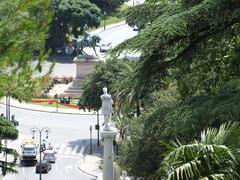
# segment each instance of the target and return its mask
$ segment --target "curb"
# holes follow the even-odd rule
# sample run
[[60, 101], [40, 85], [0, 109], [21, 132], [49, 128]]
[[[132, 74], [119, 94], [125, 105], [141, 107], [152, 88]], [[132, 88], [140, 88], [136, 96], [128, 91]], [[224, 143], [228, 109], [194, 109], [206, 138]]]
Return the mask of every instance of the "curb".
[[84, 173], [95, 178], [98, 178], [98, 176], [92, 174], [87, 172], [80, 168], [80, 166], [82, 163], [79, 165], [78, 164], [78, 169]]
[[[81, 165], [84, 165], [85, 161], [85, 157], [86, 157], [83, 153], [85, 149], [85, 145], [84, 148], [83, 148], [81, 149], [82, 153], [81, 154], [81, 160], [80, 160], [78, 165], [78, 169], [87, 175], [95, 178], [96, 178], [97, 180], [99, 175], [94, 174], [90, 173], [85, 170], [84, 171], [81, 167]], [[82, 150], [83, 149], [83, 152]]]
[[117, 27], [122, 26], [128, 24], [124, 21], [114, 24], [111, 24], [105, 27], [107, 28], [104, 30], [104, 28], [102, 27], [98, 29], [97, 28], [94, 32], [93, 30], [92, 33], [98, 35], [103, 32], [106, 30], [112, 29]]

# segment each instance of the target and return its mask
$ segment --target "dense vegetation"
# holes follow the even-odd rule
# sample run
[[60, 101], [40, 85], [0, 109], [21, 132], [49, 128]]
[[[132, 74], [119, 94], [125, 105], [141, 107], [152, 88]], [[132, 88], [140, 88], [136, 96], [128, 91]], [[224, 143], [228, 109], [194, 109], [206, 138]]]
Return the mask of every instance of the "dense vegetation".
[[[1, 152], [4, 152], [5, 156], [8, 155], [12, 155], [14, 160], [11, 162], [5, 162], [4, 160], [0, 160], [1, 166], [0, 164], [0, 168], [2, 169], [2, 175], [6, 175], [8, 173], [15, 173], [17, 172], [14, 168], [18, 156], [17, 151], [11, 148], [5, 147], [5, 146], [1, 144], [0, 149]], [[18, 138], [18, 131], [13, 124], [9, 122], [9, 121], [2, 117], [0, 117], [0, 128], [1, 140], [5, 140], [3, 139], [10, 140], [14, 140]]]
[[54, 11], [54, 15], [53, 20], [50, 26], [49, 36], [47, 43], [47, 47], [53, 49], [58, 47], [62, 47], [66, 43], [72, 40], [68, 36], [73, 36], [77, 39], [79, 35], [82, 35], [84, 25], [86, 24], [90, 27], [95, 27], [95, 28], [99, 26], [101, 21], [105, 16], [110, 15], [115, 12], [118, 7], [124, 3], [124, 0], [110, 0], [106, 1], [102, 0], [56, 0], [58, 1], [52, 0], [50, 8]]
[[[28, 101], [33, 97], [36, 87], [41, 86], [43, 74], [41, 77], [42, 68], [42, 64], [46, 58], [47, 53], [45, 50], [45, 43], [46, 35], [52, 14], [49, 8], [49, 0], [1, 0], [0, 3], [0, 98], [6, 96], [14, 98], [20, 101]], [[0, 135], [1, 139], [12, 140], [17, 138], [18, 132], [12, 124], [4, 118], [0, 116]], [[16, 172], [14, 168], [16, 161], [15, 159], [13, 162], [5, 163], [1, 161], [2, 174], [4, 175], [10, 172]], [[0, 151], [9, 154], [16, 155], [16, 151], [0, 145]], [[37, 57], [34, 61], [33, 55]]]
[[[170, 155], [188, 143], [201, 145], [201, 131], [209, 127], [219, 128], [223, 122], [240, 121], [239, 100], [240, 95], [239, 76], [240, 69], [239, 62], [239, 40], [240, 5], [238, 0], [199, 0], [195, 1], [189, 0], [170, 1], [166, 0], [148, 0], [144, 4], [128, 8], [124, 13], [128, 22], [131, 26], [138, 25], [141, 29], [137, 36], [122, 43], [112, 51], [112, 56], [102, 68], [106, 74], [102, 73], [101, 79], [97, 79], [90, 75], [83, 92], [89, 91], [90, 84], [98, 84], [98, 91], [104, 86], [108, 86], [113, 96], [118, 113], [126, 115], [129, 119], [131, 113], [137, 112], [138, 117], [130, 119], [125, 132], [126, 136], [120, 143], [120, 155], [118, 159], [119, 164], [131, 174], [151, 179], [162, 179], [166, 178], [173, 179], [194, 179], [199, 178], [214, 179], [229, 178], [229, 172], [237, 172], [230, 178], [237, 179], [240, 165], [238, 157], [234, 163], [220, 167], [217, 158], [222, 157], [215, 154], [211, 154], [210, 160], [214, 160], [216, 169], [207, 172], [213, 173], [214, 176], [201, 174], [197, 176], [180, 176], [181, 172], [189, 172], [190, 174], [198, 168], [199, 172], [203, 172], [200, 166], [196, 166], [195, 170], [189, 169], [187, 165], [169, 163], [167, 169], [158, 170], [167, 159], [163, 160], [165, 156], [181, 162], [189, 162]], [[113, 71], [107, 69], [110, 62], [120, 67], [126, 67], [126, 62], [117, 59], [122, 52], [127, 50], [141, 53], [140, 60], [132, 66], [128, 64], [127, 72], [125, 68], [121, 68], [117, 71], [120, 75], [116, 80], [105, 83], [109, 77], [116, 77]], [[192, 149], [181, 155], [186, 159], [192, 155]], [[233, 133], [229, 139], [236, 140], [239, 136]], [[238, 151], [238, 144], [227, 152]], [[222, 163], [226, 163], [231, 160], [224, 157]], [[171, 145], [173, 141], [182, 143], [176, 143], [173, 149]], [[225, 153], [224, 149], [219, 149], [219, 153]], [[216, 146], [225, 145], [214, 142]], [[119, 117], [117, 123], [121, 125]], [[172, 176], [175, 172], [179, 175]], [[93, 98], [88, 96], [89, 101]], [[194, 151], [196, 156], [198, 151]], [[157, 172], [157, 176], [153, 175]]]

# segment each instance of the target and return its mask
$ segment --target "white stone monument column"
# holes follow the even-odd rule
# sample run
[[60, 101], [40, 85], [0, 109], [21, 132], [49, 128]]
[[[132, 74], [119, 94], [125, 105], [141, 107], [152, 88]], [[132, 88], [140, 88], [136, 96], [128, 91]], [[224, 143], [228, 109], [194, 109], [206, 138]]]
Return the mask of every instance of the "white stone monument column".
[[107, 88], [103, 88], [104, 95], [101, 95], [102, 105], [102, 113], [104, 116], [104, 128], [102, 132], [101, 130], [101, 136], [103, 140], [104, 149], [103, 158], [103, 180], [114, 180], [114, 171], [113, 162], [114, 158], [113, 141], [117, 133], [117, 132], [116, 128], [112, 127], [111, 126], [111, 121], [110, 123], [112, 112], [112, 102], [111, 95], [107, 94]]

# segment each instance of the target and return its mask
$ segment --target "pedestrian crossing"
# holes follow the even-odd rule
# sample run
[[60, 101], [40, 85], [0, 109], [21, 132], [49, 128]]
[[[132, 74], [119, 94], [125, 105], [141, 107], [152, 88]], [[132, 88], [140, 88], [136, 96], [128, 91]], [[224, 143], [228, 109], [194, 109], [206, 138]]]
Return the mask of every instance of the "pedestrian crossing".
[[58, 155], [66, 155], [77, 156], [81, 156], [83, 153], [85, 146], [86, 145], [78, 145], [78, 144], [73, 146], [68, 144], [55, 144], [53, 145], [53, 149], [57, 154]]

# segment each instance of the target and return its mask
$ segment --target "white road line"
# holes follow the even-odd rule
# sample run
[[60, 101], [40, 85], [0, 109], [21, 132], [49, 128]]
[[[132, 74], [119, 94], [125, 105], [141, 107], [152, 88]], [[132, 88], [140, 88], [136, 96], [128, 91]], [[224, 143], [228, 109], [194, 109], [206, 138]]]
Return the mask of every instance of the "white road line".
[[69, 165], [65, 167], [65, 171], [66, 171], [68, 175], [69, 173], [69, 172], [72, 168], [72, 167], [69, 163]]
[[59, 148], [60, 144], [54, 144], [53, 146], [53, 150], [55, 150], [57, 152]]
[[23, 166], [22, 170], [24, 176], [25, 174], [25, 168]]
[[72, 153], [72, 155], [76, 155], [77, 153], [77, 151], [79, 147], [79, 145], [76, 145], [73, 150]]
[[70, 154], [70, 153], [72, 150], [72, 148], [67, 146], [64, 154]]
[[58, 151], [57, 152], [57, 153], [62, 154], [63, 153], [66, 146], [65, 144], [62, 144]]
[[83, 154], [85, 148], [85, 145], [82, 145], [82, 146], [79, 153], [80, 155], [84, 155]]
[[71, 155], [61, 154], [60, 154], [59, 153], [58, 158], [64, 158], [75, 159], [79, 159], [81, 157], [79, 156], [74, 155], [76, 156]]
[[57, 172], [58, 170], [58, 166], [54, 166], [55, 171]]

